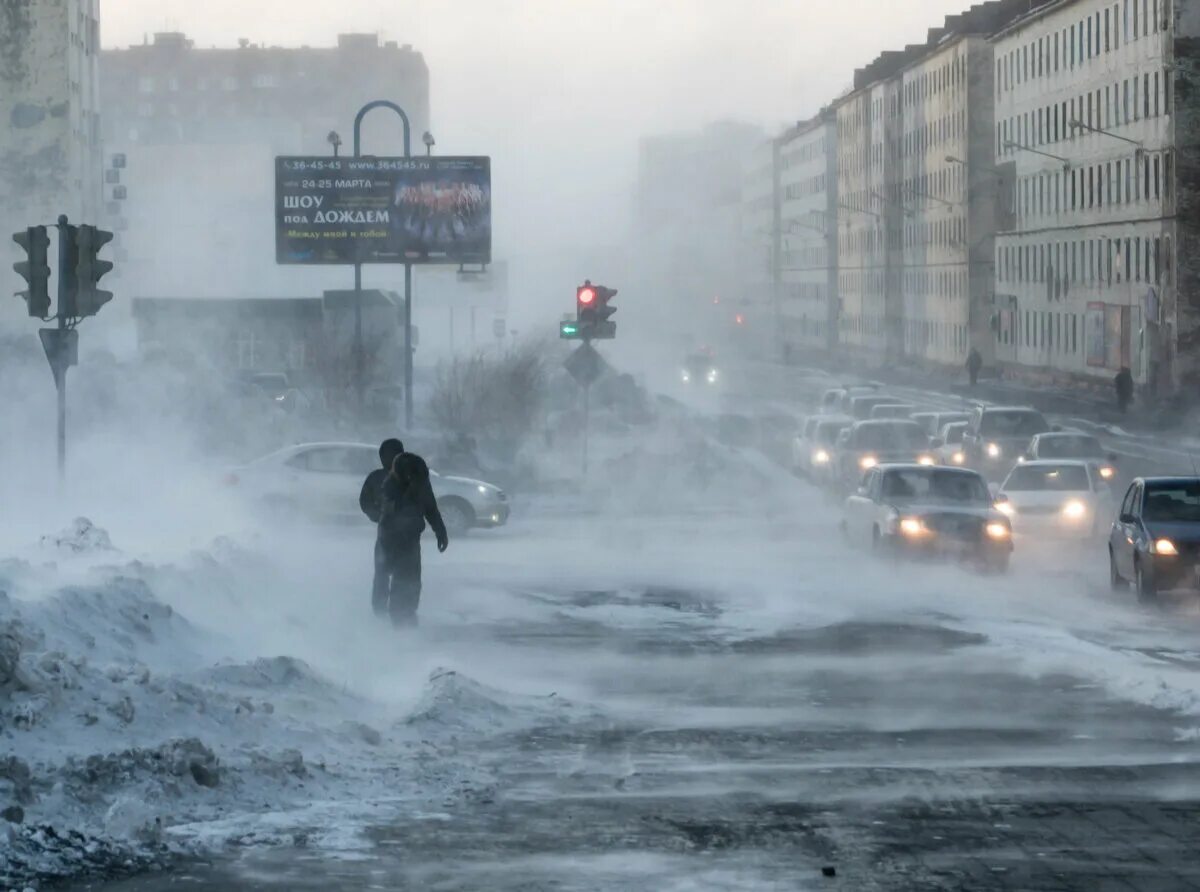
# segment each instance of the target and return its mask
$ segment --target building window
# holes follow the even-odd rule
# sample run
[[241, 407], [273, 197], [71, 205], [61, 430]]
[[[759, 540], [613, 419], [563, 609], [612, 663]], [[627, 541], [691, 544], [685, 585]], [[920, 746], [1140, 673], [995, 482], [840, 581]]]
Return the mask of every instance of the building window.
[[155, 81], [153, 77], [147, 76], [143, 76], [138, 79], [138, 92], [144, 94], [152, 94], [155, 90]]

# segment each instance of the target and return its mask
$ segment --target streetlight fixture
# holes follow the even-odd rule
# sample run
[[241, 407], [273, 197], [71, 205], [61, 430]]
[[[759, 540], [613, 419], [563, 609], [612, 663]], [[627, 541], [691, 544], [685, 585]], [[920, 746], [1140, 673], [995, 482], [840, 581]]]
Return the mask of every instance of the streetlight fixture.
[[1080, 129], [1108, 136], [1134, 145], [1139, 155], [1145, 152], [1144, 144], [1140, 141], [1117, 134], [1105, 129], [1094, 127], [1077, 119], [1071, 119], [1068, 124], [1073, 130]]
[[431, 155], [432, 148], [436, 143], [435, 139], [430, 131], [425, 131], [422, 136], [422, 141], [427, 150], [427, 156]]
[[1010, 140], [1004, 143], [1004, 148], [1016, 149], [1051, 158], [1060, 162], [1063, 166], [1063, 170], [1070, 170], [1072, 166], [1070, 160], [1064, 157], [1045, 152]]

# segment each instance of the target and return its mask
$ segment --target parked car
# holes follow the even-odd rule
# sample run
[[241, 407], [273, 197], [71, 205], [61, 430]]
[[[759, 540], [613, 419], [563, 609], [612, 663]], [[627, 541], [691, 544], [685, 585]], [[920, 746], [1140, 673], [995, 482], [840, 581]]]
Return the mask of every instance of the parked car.
[[952, 412], [928, 411], [914, 413], [910, 419], [921, 425], [926, 434], [932, 439], [939, 438], [944, 427], [948, 424], [962, 422], [969, 422], [970, 414], [966, 412]]
[[981, 472], [989, 479], [1002, 479], [1025, 450], [1033, 436], [1051, 431], [1052, 427], [1038, 410], [1026, 407], [1008, 407], [978, 406], [973, 410], [969, 424], [963, 438], [963, 448], [967, 465]]
[[938, 464], [957, 466], [964, 466], [966, 462], [966, 456], [962, 446], [963, 436], [968, 426], [968, 421], [957, 421], [945, 424], [937, 435], [930, 440], [930, 449]]
[[852, 542], [865, 544], [878, 554], [940, 555], [972, 560], [994, 572], [1006, 572], [1013, 549], [1011, 525], [1005, 517], [994, 509], [986, 482], [978, 472], [963, 469], [905, 464], [884, 464], [867, 471], [861, 485], [846, 500], [843, 527]]
[[874, 406], [870, 412], [869, 418], [881, 420], [896, 419], [905, 420], [910, 419], [916, 407], [911, 404], [894, 402]]
[[806, 421], [804, 426], [793, 442], [792, 465], [796, 473], [817, 481], [827, 480], [838, 435], [853, 423], [852, 419], [842, 416], [814, 416]]
[[1102, 479], [1111, 482], [1117, 477], [1117, 457], [1105, 450], [1098, 438], [1079, 432], [1063, 431], [1038, 434], [1032, 438], [1025, 452], [1019, 459], [1025, 461], [1076, 459], [1089, 461], [1095, 464]]
[[[358, 503], [361, 486], [367, 474], [380, 467], [378, 447], [359, 443], [308, 443], [287, 447], [232, 470], [225, 478], [226, 483], [245, 492], [250, 499], [271, 508], [316, 519], [363, 519]], [[433, 491], [447, 527], [452, 532], [461, 533], [472, 527], [497, 527], [507, 523], [510, 512], [507, 495], [498, 487], [480, 480], [454, 476], [443, 476], [431, 469]]]
[[1028, 461], [1015, 467], [999, 488], [995, 507], [1011, 519], [1016, 534], [1056, 538], [1085, 539], [1104, 534], [1111, 521], [1115, 508], [1110, 487], [1095, 464], [1079, 460], [1051, 461]]
[[830, 480], [847, 489], [855, 488], [865, 472], [880, 464], [909, 462], [932, 465], [935, 459], [928, 452], [926, 439], [920, 427], [911, 421], [889, 420], [858, 421], [839, 434], [834, 456], [835, 468]]
[[1134, 583], [1139, 601], [1152, 601], [1159, 592], [1179, 588], [1200, 589], [1200, 477], [1135, 478], [1126, 492], [1109, 537], [1110, 580], [1115, 591], [1124, 589], [1130, 580]]

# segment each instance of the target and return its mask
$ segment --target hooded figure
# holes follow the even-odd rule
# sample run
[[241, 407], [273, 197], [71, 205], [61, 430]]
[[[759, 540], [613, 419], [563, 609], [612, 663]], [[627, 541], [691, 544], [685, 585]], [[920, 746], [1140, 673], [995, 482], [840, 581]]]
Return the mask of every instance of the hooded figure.
[[1134, 381], [1129, 367], [1122, 367], [1114, 378], [1114, 386], [1119, 409], [1121, 413], [1125, 413], [1134, 396]]
[[376, 615], [389, 614], [395, 624], [415, 624], [421, 589], [421, 565], [420, 538], [427, 522], [434, 529], [439, 551], [444, 552], [448, 546], [448, 536], [433, 494], [428, 466], [421, 457], [404, 451], [399, 440], [387, 440], [379, 447], [382, 466], [367, 477], [360, 494], [360, 507], [377, 526], [372, 604]]
[[983, 364], [983, 359], [981, 354], [976, 348], [972, 347], [969, 352], [966, 361], [966, 367], [969, 375], [970, 383], [972, 387], [976, 386]]

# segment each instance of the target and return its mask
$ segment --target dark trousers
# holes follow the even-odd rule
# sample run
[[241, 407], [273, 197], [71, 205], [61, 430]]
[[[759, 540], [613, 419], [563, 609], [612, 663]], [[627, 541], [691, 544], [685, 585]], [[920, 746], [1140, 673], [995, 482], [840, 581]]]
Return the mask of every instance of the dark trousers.
[[389, 616], [396, 625], [415, 625], [421, 590], [421, 560], [420, 537], [415, 538], [398, 541], [377, 540], [375, 547], [375, 570], [372, 597], [372, 607], [377, 616]]

